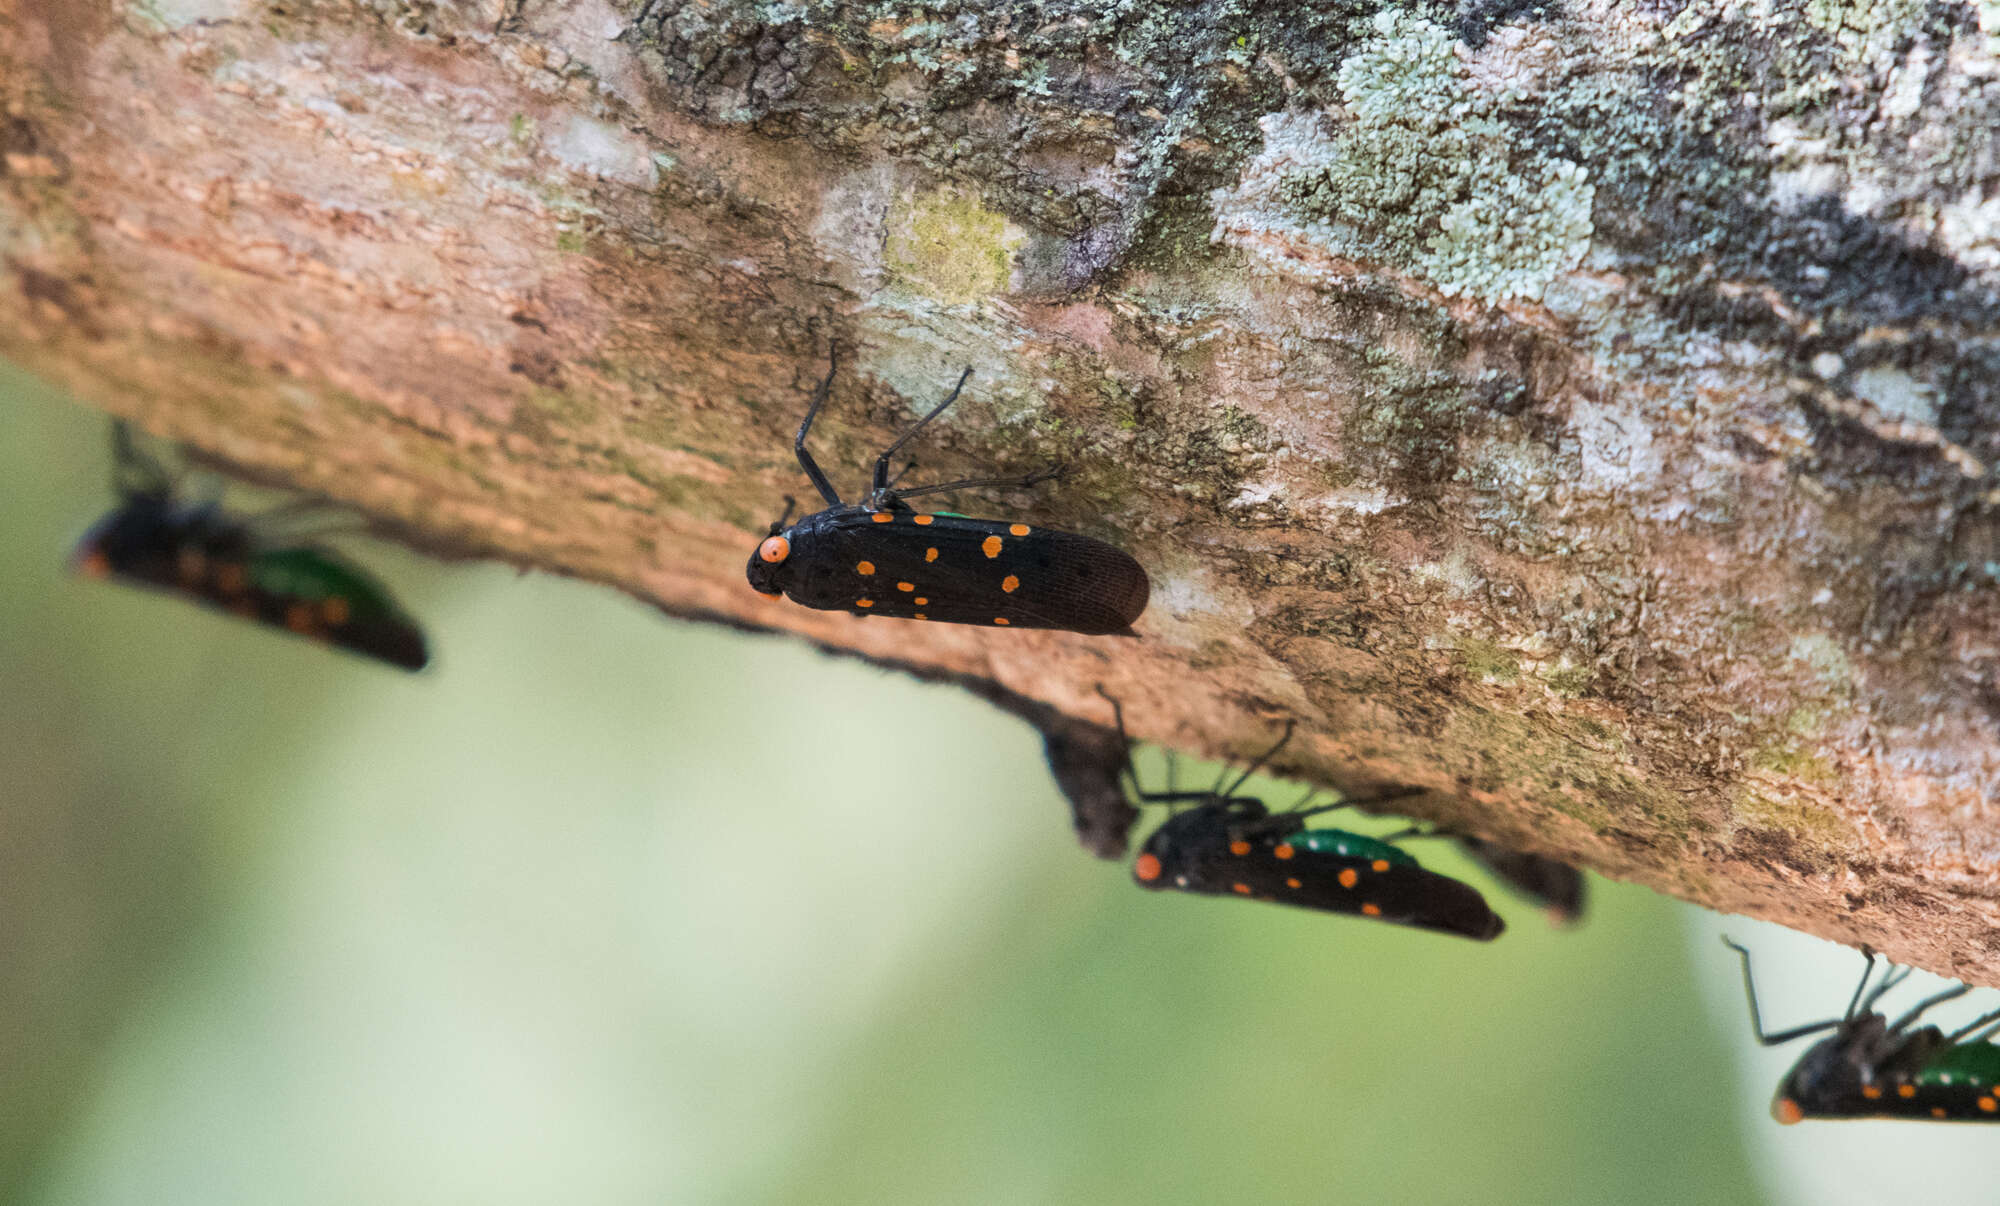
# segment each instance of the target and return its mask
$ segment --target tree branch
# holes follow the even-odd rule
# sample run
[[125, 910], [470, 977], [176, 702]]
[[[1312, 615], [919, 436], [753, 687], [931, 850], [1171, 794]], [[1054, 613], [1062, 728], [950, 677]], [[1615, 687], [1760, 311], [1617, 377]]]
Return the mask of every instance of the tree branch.
[[[986, 684], [1102, 725], [1102, 681], [1140, 737], [1211, 752], [1252, 749], [1282, 716], [1302, 721], [1281, 771], [1357, 792], [1420, 784], [1428, 818], [1723, 909], [1765, 916], [1966, 979], [2000, 985], [1994, 794], [2000, 780], [1996, 364], [1995, 47], [1969, 7], [1892, 5], [1768, 24], [1730, 5], [1345, 10], [1297, 0], [1252, 6], [549, 0], [8, 0], [0, 6], [0, 354], [239, 471], [340, 498], [438, 552], [496, 557], [614, 585], [674, 613], [792, 631], [823, 645]], [[820, 460], [843, 486], [969, 363], [967, 397], [918, 448], [927, 475], [978, 476], [1069, 463], [1064, 482], [979, 506], [1089, 533], [1132, 550], [1155, 579], [1141, 642], [853, 619], [760, 600], [741, 577], [759, 530], [802, 484], [787, 441], [832, 340], [857, 350], [815, 438]]]

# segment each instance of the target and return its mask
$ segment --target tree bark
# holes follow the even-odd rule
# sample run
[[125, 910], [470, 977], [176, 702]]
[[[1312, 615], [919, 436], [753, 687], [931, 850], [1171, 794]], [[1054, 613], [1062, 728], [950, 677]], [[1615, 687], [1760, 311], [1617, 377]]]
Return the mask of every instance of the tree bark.
[[[1140, 737], [1211, 753], [1247, 753], [1297, 717], [1282, 772], [1356, 792], [1420, 784], [1417, 815], [1722, 909], [1767, 917], [1978, 983], [2000, 984], [2000, 783], [1999, 462], [2000, 9], [1941, 3], [1625, 5], [1376, 9], [1309, 2], [927, 4], [711, 0], [0, 0], [0, 354], [241, 473], [338, 498], [437, 553], [494, 557], [617, 586], [670, 612], [770, 629], [1108, 721], [1102, 682]], [[966, 397], [915, 450], [931, 478], [1073, 467], [1061, 483], [960, 505], [1099, 535], [1135, 553], [1155, 582], [1140, 641], [858, 619], [759, 599], [742, 568], [784, 494], [806, 494], [789, 439], [833, 342], [853, 352], [815, 436], [819, 460], [848, 492], [878, 449], [972, 365]]]

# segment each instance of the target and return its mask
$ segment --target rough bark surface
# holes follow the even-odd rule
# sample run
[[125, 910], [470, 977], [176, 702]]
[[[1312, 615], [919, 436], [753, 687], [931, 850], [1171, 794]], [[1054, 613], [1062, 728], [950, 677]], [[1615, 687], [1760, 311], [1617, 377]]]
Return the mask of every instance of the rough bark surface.
[[[1977, 982], [2000, 985], [2000, 525], [1991, 466], [1999, 462], [2000, 7], [1914, 0], [1377, 7], [1320, 0], [755, 3], [733, 0], [0, 0], [0, 354], [241, 472], [338, 497], [442, 552], [492, 556], [615, 585], [677, 614], [726, 619], [997, 687], [1102, 724], [1102, 681], [1142, 737], [1211, 752], [1249, 751], [1286, 715], [1302, 721], [1283, 771], [1352, 790], [1425, 785], [1419, 814], [1721, 909], [1761, 915]], [[893, 432], [973, 365], [967, 399], [919, 450], [927, 475], [1074, 467], [1063, 483], [978, 505], [1117, 541], [1155, 577], [1140, 642], [863, 620], [765, 602], [745, 589], [742, 565], [785, 493], [803, 493], [788, 439], [832, 340], [853, 350], [816, 447], [845, 488]]]

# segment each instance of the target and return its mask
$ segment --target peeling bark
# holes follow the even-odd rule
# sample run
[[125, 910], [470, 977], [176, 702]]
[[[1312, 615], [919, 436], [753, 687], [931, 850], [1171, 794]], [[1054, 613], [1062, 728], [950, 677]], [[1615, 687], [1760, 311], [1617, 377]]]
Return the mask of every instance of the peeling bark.
[[[1996, 622], [2000, 271], [2000, 62], [1989, 9], [1914, 0], [1772, 9], [1731, 3], [1379, 9], [1302, 3], [701, 4], [657, 0], [0, 0], [0, 354], [239, 472], [339, 498], [436, 552], [492, 557], [614, 585], [671, 612], [773, 629], [1106, 722], [1101, 681], [1140, 737], [1213, 753], [1258, 747], [1281, 716], [1302, 722], [1282, 771], [1358, 793], [1421, 784], [1419, 815], [1718, 908], [1763, 916], [1975, 982], [2000, 985], [2000, 622]], [[909, 417], [973, 365], [967, 398], [919, 452], [938, 477], [1073, 465], [1061, 485], [981, 505], [1109, 539], [1137, 554], [1156, 582], [1141, 642], [858, 620], [765, 602], [745, 589], [742, 565], [782, 494], [802, 489], [787, 439], [832, 340], [856, 350], [818, 435], [820, 461], [846, 485]]]

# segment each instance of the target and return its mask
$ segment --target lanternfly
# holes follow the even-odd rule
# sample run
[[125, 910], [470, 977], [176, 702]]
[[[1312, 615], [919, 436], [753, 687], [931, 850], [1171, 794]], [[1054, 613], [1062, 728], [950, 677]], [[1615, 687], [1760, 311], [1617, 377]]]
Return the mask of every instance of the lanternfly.
[[268, 518], [227, 515], [216, 501], [187, 502], [176, 496], [175, 479], [152, 457], [139, 450], [126, 423], [113, 424], [114, 480], [120, 503], [82, 538], [72, 555], [73, 568], [87, 577], [113, 577], [193, 600], [261, 624], [282, 629], [409, 670], [423, 669], [429, 659], [423, 634], [376, 580], [334, 553], [306, 542], [276, 539], [263, 531]]
[[[1452, 878], [1423, 869], [1411, 855], [1388, 840], [1307, 824], [1309, 817], [1364, 800], [1271, 813], [1259, 799], [1237, 794], [1245, 781], [1281, 749], [1293, 731], [1289, 724], [1280, 740], [1226, 785], [1220, 779], [1209, 791], [1142, 791], [1128, 762], [1127, 773], [1136, 798], [1144, 804], [1191, 805], [1167, 818], [1150, 836], [1133, 865], [1134, 879], [1143, 887], [1215, 895], [1232, 895], [1369, 918], [1484, 941], [1499, 936], [1505, 926], [1476, 889]], [[1122, 709], [1112, 700], [1118, 728], [1123, 733]], [[1371, 803], [1411, 793], [1396, 792], [1364, 802]]]
[[798, 463], [828, 506], [789, 525], [793, 499], [748, 560], [747, 577], [754, 590], [816, 609], [994, 627], [1058, 629], [1088, 634], [1127, 634], [1146, 606], [1150, 586], [1144, 570], [1126, 553], [1097, 539], [1023, 523], [914, 512], [904, 499], [977, 486], [1023, 487], [1057, 476], [1054, 470], [1019, 478], [967, 480], [899, 490], [889, 476], [891, 459], [906, 443], [955, 401], [970, 374], [969, 368], [948, 397], [880, 454], [865, 503], [845, 504], [807, 450], [806, 439], [835, 379], [836, 362], [817, 388], [794, 442]]
[[1874, 1009], [1882, 997], [1909, 976], [1911, 970], [1890, 965], [1874, 988], [1868, 986], [1878, 956], [1867, 950], [1865, 970], [1843, 1015], [1772, 1034], [1763, 1029], [1747, 948], [1725, 937], [1723, 943], [1739, 953], [1755, 1039], [1763, 1046], [1775, 1046], [1812, 1033], [1833, 1032], [1807, 1050], [1782, 1080], [1772, 1105], [1773, 1118], [1787, 1125], [1814, 1118], [1895, 1118], [1942, 1121], [2000, 1122], [2000, 1047], [1989, 1041], [2000, 1028], [2000, 1010], [1987, 1012], [1947, 1034], [1935, 1025], [1916, 1025], [1928, 1009], [1971, 992], [1963, 983], [1923, 998], [1893, 1022]]

